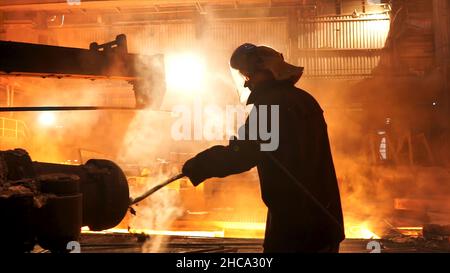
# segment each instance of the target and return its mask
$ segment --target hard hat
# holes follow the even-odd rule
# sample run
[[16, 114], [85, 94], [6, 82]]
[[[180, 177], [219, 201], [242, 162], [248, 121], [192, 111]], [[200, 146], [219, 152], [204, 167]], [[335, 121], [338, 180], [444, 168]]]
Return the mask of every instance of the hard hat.
[[238, 70], [247, 77], [252, 75], [251, 74], [258, 70], [267, 70], [271, 72], [276, 80], [281, 81], [288, 81], [295, 83], [299, 80], [303, 73], [304, 68], [292, 65], [286, 62], [285, 61], [283, 55], [275, 50], [267, 46], [258, 46], [249, 43], [245, 43], [237, 48], [233, 53], [230, 59], [230, 67]]

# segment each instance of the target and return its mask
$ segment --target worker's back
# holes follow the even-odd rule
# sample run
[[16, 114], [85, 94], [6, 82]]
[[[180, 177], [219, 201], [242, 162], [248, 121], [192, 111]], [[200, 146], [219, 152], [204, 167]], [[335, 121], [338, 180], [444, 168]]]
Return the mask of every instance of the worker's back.
[[[256, 106], [263, 105], [279, 105], [279, 146], [274, 152], [266, 152], [257, 166], [260, 177], [262, 196], [264, 201], [269, 208], [269, 212], [265, 246], [265, 251], [316, 251], [333, 244], [338, 244], [344, 239], [342, 212], [338, 186], [329, 143], [326, 123], [323, 116], [323, 112], [316, 100], [307, 92], [289, 85], [279, 85], [263, 91], [253, 97], [251, 102]], [[311, 196], [300, 189], [303, 185], [310, 194], [320, 202], [322, 209], [312, 201]], [[324, 208], [330, 213], [325, 213]]]

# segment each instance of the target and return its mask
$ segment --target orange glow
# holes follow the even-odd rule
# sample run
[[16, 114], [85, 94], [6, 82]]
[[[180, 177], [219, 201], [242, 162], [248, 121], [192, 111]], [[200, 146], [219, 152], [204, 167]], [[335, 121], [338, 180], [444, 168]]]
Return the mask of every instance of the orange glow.
[[[232, 222], [210, 221], [204, 221], [201, 225], [201, 230], [179, 230], [173, 229], [165, 230], [143, 229], [139, 228], [133, 229], [114, 228], [99, 232], [95, 231], [90, 231], [87, 227], [83, 227], [82, 232], [88, 234], [127, 233], [133, 233], [153, 235], [179, 236], [198, 237], [225, 238], [243, 238], [264, 239], [265, 223], [249, 222]], [[381, 239], [381, 237], [371, 231], [369, 227], [365, 224], [349, 226], [346, 230], [346, 238], [351, 239]], [[398, 228], [405, 235], [416, 235], [421, 232], [422, 228]]]
[[247, 222], [223, 222], [215, 221], [214, 224], [223, 228], [224, 229], [231, 229], [250, 230], [257, 230], [264, 231], [265, 229], [265, 223]]
[[163, 230], [140, 228], [133, 228], [129, 229], [121, 228], [114, 228], [102, 231], [90, 231], [88, 227], [83, 227], [82, 232], [87, 234], [91, 233], [95, 234], [118, 233], [142, 233], [150, 235], [184, 236], [193, 237], [208, 237], [231, 238], [251, 238], [264, 239], [265, 223], [251, 222], [237, 222], [215, 221], [208, 221], [194, 222], [188, 222], [184, 228], [180, 227], [177, 227], [177, 223], [167, 230]]
[[114, 228], [102, 231], [90, 231], [88, 227], [82, 227], [82, 233], [87, 234], [96, 234], [119, 233], [124, 233], [122, 234], [131, 233], [139, 234], [156, 235], [178, 236], [197, 237], [209, 237], [213, 238], [217, 237], [224, 238], [224, 231], [183, 231], [163, 230], [141, 229], [129, 229], [131, 230], [126, 229]]
[[346, 238], [351, 239], [380, 239], [380, 236], [379, 236], [373, 232], [371, 230], [367, 224], [365, 223], [361, 223], [363, 224], [348, 225], [345, 231], [346, 235]]
[[[78, 25], [86, 15], [76, 11], [65, 26], [50, 22], [49, 28], [37, 28], [23, 20], [33, 15], [11, 15], [1, 26], [3, 40], [30, 42], [44, 42], [55, 45], [86, 48], [92, 42], [105, 43], [122, 29], [127, 36], [129, 52], [145, 55], [164, 54], [166, 92], [162, 98], [162, 106], [138, 111], [92, 111], [20, 112], [3, 114], [1, 150], [20, 147], [30, 152], [31, 160], [79, 166], [92, 158], [109, 159], [119, 164], [128, 177], [131, 197], [136, 197], [181, 170], [184, 162], [202, 150], [214, 145], [225, 144], [238, 128], [240, 114], [236, 113], [230, 127], [223, 112], [227, 106], [244, 106], [250, 93], [241, 74], [228, 66], [231, 50], [242, 43], [247, 42], [270, 46], [284, 54], [289, 62], [305, 67], [305, 75], [297, 85], [311, 94], [323, 108], [342, 202], [346, 239], [378, 239], [385, 236], [384, 228], [389, 228], [394, 236], [423, 236], [423, 227], [405, 226], [423, 224], [421, 219], [427, 219], [431, 223], [449, 222], [448, 213], [448, 167], [421, 162], [430, 157], [430, 162], [443, 160], [449, 165], [447, 145], [439, 149], [442, 143], [440, 130], [430, 134], [429, 125], [437, 127], [449, 118], [438, 118], [442, 102], [438, 100], [441, 93], [440, 72], [435, 69], [432, 20], [408, 7], [407, 0], [401, 5], [371, 5], [362, 13], [357, 9], [353, 15], [321, 14], [335, 9], [333, 1], [325, 1], [315, 17], [312, 12], [297, 22], [295, 28], [289, 26], [291, 20], [262, 16], [257, 20], [230, 18], [214, 18], [216, 8], [221, 10], [233, 5], [211, 1], [205, 27], [186, 20], [173, 20], [172, 11], [191, 14], [190, 5], [167, 2], [160, 7], [169, 20], [153, 21], [153, 17], [136, 16], [135, 24], [132, 17], [112, 23], [113, 28]], [[114, 228], [99, 232], [83, 228], [83, 233], [110, 233], [222, 238], [264, 238], [267, 209], [261, 198], [258, 174], [255, 169], [245, 174], [208, 180], [196, 187], [186, 178], [180, 179], [134, 207], [137, 214], [127, 213], [122, 222]], [[5, 106], [76, 106], [89, 105], [134, 106], [137, 88], [127, 81], [14, 77], [1, 74], [0, 81]], [[202, 140], [177, 141], [171, 131], [179, 117], [172, 107], [178, 105], [190, 112], [189, 124], [196, 130], [197, 111]], [[145, 1], [118, 1], [127, 6], [127, 13], [140, 8], [133, 5]], [[138, 71], [140, 66], [132, 66], [142, 78], [153, 71]], [[261, 0], [254, 0], [240, 5], [246, 9]], [[146, 89], [152, 101], [154, 92], [147, 85]], [[287, 27], [300, 30], [297, 34], [286, 31]], [[288, 42], [295, 35], [295, 46]], [[285, 0], [274, 5], [281, 7]]]
[[423, 231], [423, 227], [397, 227], [396, 230], [398, 230], [402, 235], [416, 237], [422, 236]]
[[44, 112], [40, 114], [39, 115], [38, 120], [40, 125], [47, 127], [54, 125], [56, 121], [56, 117], [54, 113], [50, 112]]
[[194, 54], [188, 53], [182, 54], [168, 54], [165, 59], [166, 75], [167, 89], [173, 91], [182, 91], [195, 92], [199, 91], [204, 88], [205, 70], [205, 64], [204, 60], [200, 57]]

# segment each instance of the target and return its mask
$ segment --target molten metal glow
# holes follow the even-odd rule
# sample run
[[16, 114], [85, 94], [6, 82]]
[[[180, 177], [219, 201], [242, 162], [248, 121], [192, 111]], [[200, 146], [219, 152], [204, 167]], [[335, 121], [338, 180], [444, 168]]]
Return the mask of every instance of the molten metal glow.
[[245, 230], [264, 231], [265, 229], [265, 223], [247, 222], [213, 222], [214, 224], [215, 225], [224, 229], [230, 229]]
[[348, 225], [345, 232], [346, 234], [346, 238], [353, 239], [380, 239], [380, 237], [371, 231], [367, 224], [363, 223], [364, 224], [356, 225]]
[[135, 233], [139, 234], [158, 235], [176, 236], [199, 237], [208, 237], [213, 238], [217, 237], [224, 238], [224, 231], [182, 231], [162, 230], [140, 229], [124, 229], [114, 228], [102, 231], [91, 231], [86, 227], [82, 227], [82, 233], [89, 234], [97, 234], [120, 233]]
[[396, 228], [402, 235], [414, 237], [418, 237], [422, 236], [423, 232], [423, 227], [398, 227]]
[[192, 227], [200, 230], [177, 230], [177, 228], [170, 230], [139, 229], [132, 229], [114, 228], [98, 232], [90, 231], [88, 227], [83, 227], [82, 232], [85, 233], [103, 234], [110, 233], [142, 233], [150, 235], [184, 236], [193, 237], [208, 237], [215, 238], [213, 237], [226, 238], [264, 238], [265, 223], [249, 222], [237, 222], [215, 221], [205, 221], [199, 224], [197, 223], [192, 223]]
[[[260, 239], [264, 238], [265, 227], [265, 223], [253, 222], [237, 222], [215, 221], [204, 221], [199, 227], [198, 223], [192, 225], [201, 230], [165, 230], [143, 229], [132, 229], [114, 228], [103, 231], [91, 231], [86, 227], [81, 228], [83, 233], [105, 234], [110, 233], [135, 233], [153, 235], [180, 236], [196, 237], [225, 238], [256, 238]], [[346, 238], [351, 239], [382, 239], [378, 235], [371, 231], [369, 227], [365, 224], [353, 225], [347, 225], [346, 234]], [[406, 231], [410, 231], [414, 229], [415, 232], [421, 232], [421, 228], [398, 228]]]

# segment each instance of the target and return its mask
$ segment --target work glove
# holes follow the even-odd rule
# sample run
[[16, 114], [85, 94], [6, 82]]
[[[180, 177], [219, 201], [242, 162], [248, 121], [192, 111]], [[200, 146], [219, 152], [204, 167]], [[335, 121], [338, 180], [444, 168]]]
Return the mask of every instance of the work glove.
[[200, 161], [195, 157], [192, 158], [186, 161], [182, 168], [182, 173], [190, 179], [191, 183], [195, 186], [199, 185], [201, 183], [206, 179], [202, 174], [202, 169], [198, 161]]

